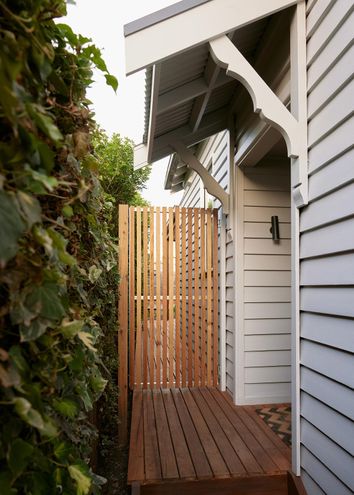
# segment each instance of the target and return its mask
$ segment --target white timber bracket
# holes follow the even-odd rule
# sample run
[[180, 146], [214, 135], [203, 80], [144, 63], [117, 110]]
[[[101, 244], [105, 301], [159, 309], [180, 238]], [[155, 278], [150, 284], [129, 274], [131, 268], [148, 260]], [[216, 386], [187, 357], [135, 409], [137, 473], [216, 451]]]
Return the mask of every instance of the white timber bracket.
[[225, 34], [209, 42], [211, 55], [216, 63], [226, 70], [226, 74], [238, 80], [248, 91], [253, 102], [254, 110], [262, 119], [277, 129], [283, 137], [287, 146], [288, 155], [292, 160], [292, 192], [295, 204], [299, 208], [308, 203], [307, 130], [306, 89], [306, 47], [305, 24], [305, 2], [297, 4], [291, 27], [291, 106], [292, 114]]
[[195, 156], [181, 141], [174, 140], [169, 143], [171, 147], [179, 156], [182, 162], [186, 163], [186, 166], [194, 170], [200, 177], [208, 193], [220, 200], [225, 214], [229, 214], [230, 204], [230, 196], [220, 185]]

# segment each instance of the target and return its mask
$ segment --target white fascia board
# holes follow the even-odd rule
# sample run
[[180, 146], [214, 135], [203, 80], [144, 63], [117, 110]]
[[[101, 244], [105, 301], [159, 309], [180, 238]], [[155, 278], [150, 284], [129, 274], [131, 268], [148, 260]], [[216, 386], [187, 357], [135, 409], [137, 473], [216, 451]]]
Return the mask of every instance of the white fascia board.
[[208, 41], [291, 6], [297, 4], [299, 0], [212, 0], [189, 10], [127, 35], [126, 40], [126, 74], [129, 75], [154, 64], [162, 61], [176, 54]]
[[158, 64], [153, 66], [152, 77], [151, 93], [150, 104], [149, 121], [147, 142], [148, 154], [147, 159], [150, 163], [152, 154], [154, 138], [156, 123], [157, 110], [158, 98], [160, 79], [161, 68], [160, 64]]
[[137, 170], [146, 166], [149, 165], [148, 156], [148, 149], [147, 145], [143, 144], [140, 144], [135, 146], [133, 151], [134, 157], [134, 169]]

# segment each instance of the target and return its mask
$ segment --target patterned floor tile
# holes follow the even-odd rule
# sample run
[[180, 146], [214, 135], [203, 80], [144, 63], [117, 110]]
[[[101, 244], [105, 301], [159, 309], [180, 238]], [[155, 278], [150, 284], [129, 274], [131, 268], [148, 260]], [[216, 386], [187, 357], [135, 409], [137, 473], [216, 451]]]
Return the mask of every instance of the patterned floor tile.
[[291, 445], [291, 406], [287, 404], [285, 405], [273, 406], [268, 407], [263, 405], [261, 408], [256, 408], [256, 412], [277, 435], [289, 446]]

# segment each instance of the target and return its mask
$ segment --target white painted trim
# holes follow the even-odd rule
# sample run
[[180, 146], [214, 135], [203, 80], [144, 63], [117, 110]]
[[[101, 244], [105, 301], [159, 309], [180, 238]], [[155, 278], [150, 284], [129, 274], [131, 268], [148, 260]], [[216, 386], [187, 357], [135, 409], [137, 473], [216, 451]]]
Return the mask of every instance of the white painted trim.
[[228, 37], [224, 35], [209, 43], [212, 56], [217, 64], [226, 69], [226, 73], [241, 82], [248, 91], [252, 99], [254, 107], [254, 111], [265, 121], [273, 125], [283, 136], [287, 145], [288, 153], [288, 157], [299, 157], [301, 146], [300, 140], [303, 134], [299, 134], [299, 125], [296, 119], [264, 81]]
[[153, 148], [156, 123], [157, 110], [158, 102], [159, 86], [161, 70], [161, 65], [153, 65], [152, 75], [151, 96], [150, 104], [149, 121], [147, 143], [147, 148], [148, 152], [147, 157], [148, 162], [151, 162]]
[[245, 404], [245, 389], [244, 336], [244, 173], [239, 166], [235, 166], [235, 177], [234, 184], [235, 196], [234, 209], [235, 213], [234, 224], [234, 281], [234, 288], [235, 292], [234, 301], [235, 346], [234, 353], [235, 364], [234, 391], [234, 401], [237, 405], [241, 405]]
[[219, 199], [223, 207], [224, 214], [229, 212], [229, 195], [212, 176], [187, 147], [181, 142], [176, 140], [175, 140], [170, 142], [170, 145], [173, 150], [177, 152], [180, 158], [185, 164], [196, 172], [201, 178], [206, 189], [210, 194]]
[[246, 396], [244, 400], [244, 405], [254, 405], [261, 404], [259, 405], [268, 404], [273, 404], [288, 403], [289, 401], [289, 396], [272, 396], [274, 397], [266, 396], [258, 396], [254, 398]]
[[226, 217], [221, 209], [220, 222], [220, 293], [220, 321], [219, 338], [220, 380], [220, 389], [225, 392], [226, 388]]
[[192, 48], [262, 18], [296, 4], [298, 0], [212, 0], [206, 3], [135, 32], [126, 35], [126, 74], [128, 75], [166, 59], [176, 54]]
[[307, 151], [307, 94], [306, 41], [306, 2], [304, 1], [297, 6], [291, 22], [290, 31], [291, 88], [291, 109], [294, 115], [298, 120], [302, 146], [298, 158], [291, 160], [291, 211], [292, 275], [291, 293], [292, 309], [292, 329], [291, 346], [292, 368], [291, 372], [292, 378], [292, 470], [298, 477], [301, 473], [300, 450], [301, 433], [300, 428], [300, 244], [299, 207], [308, 203], [308, 174]]
[[134, 148], [133, 152], [134, 156], [133, 160], [134, 164], [134, 169], [137, 170], [146, 166], [149, 164], [148, 159], [148, 150], [146, 144], [141, 143], [143, 144], [136, 145]]
[[306, 52], [306, 2], [303, 1], [297, 5], [290, 26], [290, 58], [291, 76], [290, 80], [291, 86], [290, 90], [291, 100], [291, 111], [298, 123], [297, 133], [300, 146], [298, 153], [296, 159], [291, 161], [291, 181], [292, 193], [295, 203], [298, 208], [308, 204], [308, 162], [307, 139], [307, 70], [306, 63], [307, 59]]
[[296, 206], [293, 196], [291, 194], [291, 303], [291, 392], [292, 414], [292, 470], [298, 477], [300, 474], [300, 286], [299, 288], [300, 279], [299, 270], [300, 272], [299, 259], [300, 245], [299, 210]]
[[236, 158], [238, 166], [253, 166], [257, 164], [273, 147], [279, 140], [279, 134], [277, 130], [261, 121], [259, 121], [257, 126], [252, 129], [253, 134], [250, 133], [250, 138], [246, 144], [239, 150]]

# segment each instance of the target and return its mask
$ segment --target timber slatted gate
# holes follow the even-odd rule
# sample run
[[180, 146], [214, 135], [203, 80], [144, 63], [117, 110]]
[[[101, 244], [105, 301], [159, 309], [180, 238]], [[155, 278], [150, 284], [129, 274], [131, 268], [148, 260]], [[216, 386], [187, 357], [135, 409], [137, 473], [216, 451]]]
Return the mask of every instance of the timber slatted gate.
[[209, 386], [217, 386], [218, 378], [218, 219], [217, 210], [195, 208], [135, 207], [119, 206], [119, 270], [120, 274], [119, 321], [119, 378], [120, 395], [119, 404], [122, 435], [126, 427], [127, 396], [128, 386], [133, 389]]

